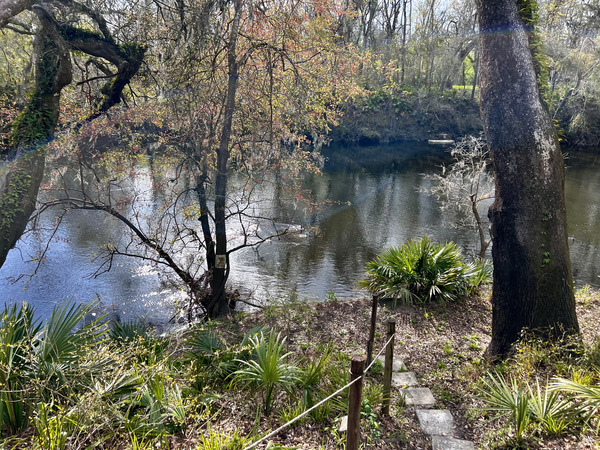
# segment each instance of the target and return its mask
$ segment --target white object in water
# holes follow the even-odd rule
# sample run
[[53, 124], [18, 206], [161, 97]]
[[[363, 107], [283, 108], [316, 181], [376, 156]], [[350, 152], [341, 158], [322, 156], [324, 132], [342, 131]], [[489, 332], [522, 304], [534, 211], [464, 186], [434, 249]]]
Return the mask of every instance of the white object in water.
[[439, 140], [428, 140], [428, 144], [433, 145], [450, 145], [454, 144], [455, 141], [450, 139], [443, 139]]

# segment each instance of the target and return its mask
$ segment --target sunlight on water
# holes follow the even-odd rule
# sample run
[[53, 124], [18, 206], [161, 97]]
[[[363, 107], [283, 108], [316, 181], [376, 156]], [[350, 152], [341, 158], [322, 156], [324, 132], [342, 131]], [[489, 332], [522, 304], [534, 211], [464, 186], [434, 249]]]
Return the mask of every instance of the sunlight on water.
[[[264, 233], [289, 228], [288, 235], [266, 242], [257, 248], [247, 248], [233, 254], [230, 282], [244, 296], [253, 296], [253, 302], [265, 304], [283, 301], [296, 289], [302, 299], [321, 300], [332, 290], [339, 299], [363, 295], [355, 286], [364, 275], [364, 265], [385, 248], [426, 235], [437, 241], [456, 241], [468, 257], [476, 255], [478, 243], [475, 231], [448, 226], [457, 219], [452, 213], [440, 211], [438, 203], [425, 191], [431, 182], [423, 173], [439, 170], [442, 161], [448, 162], [448, 157], [438, 149], [411, 145], [402, 147], [373, 147], [357, 149], [328, 149], [324, 176], [307, 176], [303, 186], [311, 192], [311, 201], [321, 206], [311, 211], [300, 202], [287, 202], [278, 197], [273, 187], [259, 189], [258, 196], [250, 205], [252, 212], [273, 217], [277, 223], [265, 222], [255, 225]], [[41, 317], [47, 317], [53, 305], [66, 297], [81, 302], [98, 301], [97, 314], [105, 312], [110, 318], [123, 321], [141, 318], [162, 327], [176, 315], [177, 306], [186, 303], [183, 292], [172, 287], [161, 268], [132, 258], [118, 257], [109, 272], [93, 276], [99, 265], [99, 246], [124, 239], [122, 224], [108, 216], [86, 211], [75, 211], [67, 214], [39, 268], [34, 260], [46, 244], [54, 217], [51, 213], [43, 220], [41, 232], [26, 235], [19, 244], [19, 249], [11, 251], [5, 264], [0, 270], [0, 288], [5, 301], [32, 303]], [[600, 287], [600, 161], [596, 155], [571, 153], [566, 178], [566, 193], [573, 272], [577, 285], [588, 284]], [[154, 175], [148, 167], [140, 166], [134, 182], [141, 211], [152, 218], [161, 208], [161, 196], [152, 190]], [[241, 243], [240, 225], [230, 225], [228, 232], [235, 242]], [[199, 249], [182, 249], [180, 256], [192, 259]], [[35, 275], [12, 282], [17, 276], [35, 271]]]

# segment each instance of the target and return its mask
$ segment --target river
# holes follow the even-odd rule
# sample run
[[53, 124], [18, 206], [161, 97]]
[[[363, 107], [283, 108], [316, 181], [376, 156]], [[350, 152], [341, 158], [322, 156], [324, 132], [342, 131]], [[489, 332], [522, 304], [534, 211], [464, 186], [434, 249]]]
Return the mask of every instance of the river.
[[[401, 146], [387, 146], [325, 149], [326, 160], [322, 176], [306, 176], [303, 186], [311, 192], [311, 200], [324, 206], [313, 212], [288, 203], [270, 203], [273, 215], [296, 223], [297, 232], [265, 243], [257, 248], [241, 250], [233, 255], [230, 283], [245, 295], [252, 295], [253, 301], [267, 304], [287, 300], [294, 290], [301, 298], [320, 300], [328, 296], [346, 298], [365, 294], [356, 288], [357, 281], [364, 277], [364, 265], [384, 248], [426, 235], [437, 241], [456, 241], [469, 258], [477, 253], [477, 235], [473, 229], [458, 229], [449, 225], [457, 219], [451, 211], [442, 212], [436, 200], [426, 191], [432, 180], [423, 174], [439, 171], [441, 164], [450, 162], [447, 152], [439, 147], [406, 144]], [[177, 302], [182, 294], [162, 283], [157, 269], [138, 260], [121, 258], [108, 273], [91, 277], [98, 264], [92, 260], [101, 244], [119, 239], [123, 232], [121, 224], [110, 217], [93, 212], [78, 211], [66, 215], [35, 275], [14, 281], [19, 275], [32, 273], [37, 265], [27, 261], [47, 243], [45, 233], [29, 234], [22, 239], [18, 249], [11, 251], [0, 273], [0, 290], [4, 301], [12, 303], [26, 301], [34, 306], [39, 316], [47, 317], [53, 305], [66, 298], [85, 303], [95, 298], [112, 317], [125, 321], [139, 317], [159, 327], [164, 327], [175, 314]], [[572, 151], [567, 159], [566, 194], [573, 273], [577, 287], [588, 284], [600, 288], [600, 155]], [[48, 226], [55, 218], [49, 215], [44, 218]]]

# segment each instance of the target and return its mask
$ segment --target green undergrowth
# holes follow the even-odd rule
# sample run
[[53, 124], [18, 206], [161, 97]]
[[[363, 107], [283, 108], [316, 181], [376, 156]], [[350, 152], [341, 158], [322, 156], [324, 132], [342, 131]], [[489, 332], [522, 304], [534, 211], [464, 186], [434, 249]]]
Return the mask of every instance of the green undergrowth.
[[[330, 344], [315, 344], [301, 353], [292, 353], [285, 336], [276, 330], [256, 327], [241, 335], [230, 332], [228, 323], [207, 322], [170, 336], [158, 336], [142, 322], [118, 323], [110, 326], [101, 318], [93, 320], [94, 304], [82, 305], [66, 302], [55, 307], [47, 323], [36, 321], [33, 309], [27, 305], [4, 307], [0, 329], [0, 448], [56, 449], [94, 448], [111, 449], [177, 448], [184, 441], [198, 449], [242, 449], [265, 434], [273, 423], [284, 423], [295, 418], [347, 383], [350, 357]], [[295, 427], [313, 424], [327, 431], [328, 439], [339, 440], [335, 424], [347, 410], [347, 391], [316, 408], [291, 426]], [[370, 411], [383, 400], [380, 384], [366, 381], [363, 399], [365, 419], [374, 430], [378, 427], [377, 417]], [[241, 416], [236, 418], [230, 409], [237, 410]]]
[[[1, 434], [0, 448], [77, 449], [81, 448], [122, 449], [179, 448], [210, 449], [243, 449], [275, 429], [316, 407], [274, 438], [270, 448], [294, 448], [301, 441], [316, 449], [344, 448], [345, 436], [337, 430], [342, 416], [347, 415], [347, 389], [323, 404], [319, 402], [348, 383], [351, 354], [363, 353], [371, 304], [367, 300], [343, 302], [331, 292], [324, 303], [308, 303], [293, 296], [287, 301], [256, 314], [241, 313], [226, 320], [201, 323], [168, 336], [159, 336], [140, 321], [107, 325], [102, 318], [90, 320], [96, 311], [93, 305], [77, 305], [67, 302], [57, 306], [47, 323], [36, 322], [33, 310], [26, 305], [5, 307], [0, 328], [0, 406]], [[389, 317], [397, 318], [397, 352], [426, 387], [431, 388], [440, 408], [451, 410], [461, 434], [483, 448], [565, 448], [567, 442], [598, 441], [600, 397], [600, 341], [585, 344], [569, 338], [551, 344], [525, 333], [511, 358], [495, 366], [485, 361], [484, 352], [489, 336], [481, 326], [488, 311], [487, 298], [472, 296], [455, 303], [432, 303], [414, 306], [383, 304], [379, 311], [381, 322], [375, 336], [377, 350], [381, 349], [383, 324]], [[361, 443], [367, 448], [406, 448], [411, 444], [425, 447], [430, 441], [419, 432], [412, 409], [399, 400], [398, 390], [393, 390], [389, 417], [381, 414], [383, 366], [376, 361], [364, 383], [361, 411]], [[600, 306], [598, 294], [588, 288], [577, 291], [579, 310], [590, 313]]]
[[[586, 345], [579, 336], [566, 336], [551, 343], [529, 333], [524, 333], [511, 358], [498, 365], [488, 367], [480, 373], [473, 385], [473, 394], [479, 403], [478, 409], [483, 418], [490, 422], [485, 445], [491, 448], [517, 447], [521, 448], [544, 447], [544, 442], [556, 442], [556, 449], [571, 440], [580, 441], [584, 435], [596, 443], [600, 430], [600, 338]], [[585, 307], [592, 294], [588, 287], [580, 290], [575, 294], [579, 305]]]

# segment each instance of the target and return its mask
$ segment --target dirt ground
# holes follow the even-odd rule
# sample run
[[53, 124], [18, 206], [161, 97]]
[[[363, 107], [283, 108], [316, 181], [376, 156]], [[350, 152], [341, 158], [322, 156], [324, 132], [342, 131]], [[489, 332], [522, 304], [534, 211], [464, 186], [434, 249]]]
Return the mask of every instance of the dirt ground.
[[[491, 320], [491, 304], [487, 292], [452, 304], [433, 304], [418, 306], [397, 306], [381, 303], [377, 313], [375, 353], [385, 344], [388, 319], [396, 319], [394, 358], [403, 360], [409, 371], [415, 371], [421, 385], [431, 389], [437, 401], [436, 408], [451, 410], [456, 428], [454, 437], [473, 441], [478, 448], [499, 447], [502, 441], [498, 430], [504, 422], [487, 420], [479, 409], [484, 405], [476, 398], [473, 385], [490, 367], [484, 358], [484, 352], [490, 340]], [[337, 349], [351, 355], [365, 355], [368, 338], [372, 305], [371, 299], [364, 298], [349, 300], [330, 300], [322, 303], [300, 302], [251, 314], [242, 314], [230, 321], [230, 333], [243, 333], [258, 324], [275, 329], [287, 337], [287, 344], [292, 353], [303, 354], [310, 353], [319, 344], [333, 343]], [[420, 431], [414, 407], [404, 407], [397, 390], [392, 393], [390, 417], [383, 417], [376, 407], [377, 437], [370, 436], [374, 428], [362, 429], [363, 448], [382, 449], [431, 449], [431, 438]], [[310, 423], [286, 429], [270, 440], [274, 443], [306, 449], [329, 449], [340, 448], [342, 438], [335, 432], [338, 424], [325, 422], [316, 424]], [[590, 346], [600, 337], [600, 296], [596, 293], [580, 297], [578, 301], [578, 316], [585, 342]], [[246, 406], [232, 401], [224, 407], [223, 417], [228, 417], [222, 428], [250, 434], [255, 424], [255, 416], [248, 416], [257, 399], [247, 399]], [[536, 438], [527, 442], [528, 448], [598, 448], [600, 441], [592, 432], [583, 435], [562, 437], [552, 440]], [[261, 422], [260, 430], [276, 429], [283, 422], [275, 416]], [[255, 448], [267, 448], [262, 444]]]

